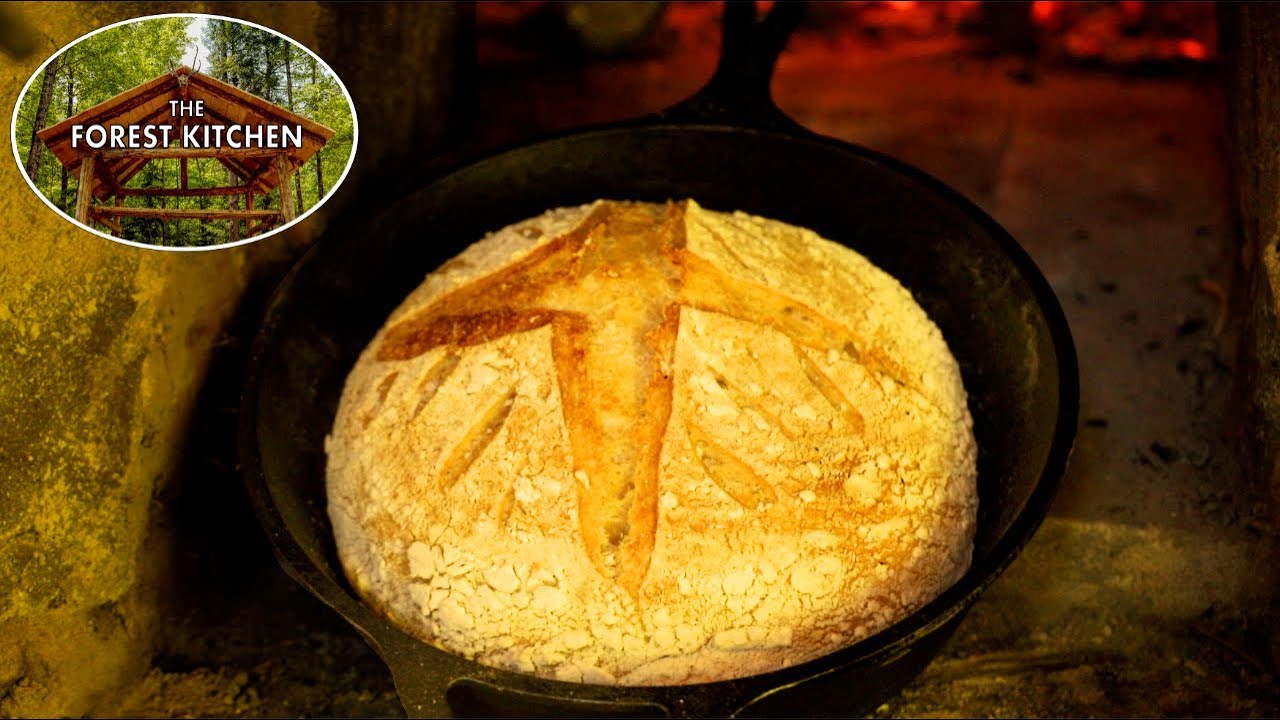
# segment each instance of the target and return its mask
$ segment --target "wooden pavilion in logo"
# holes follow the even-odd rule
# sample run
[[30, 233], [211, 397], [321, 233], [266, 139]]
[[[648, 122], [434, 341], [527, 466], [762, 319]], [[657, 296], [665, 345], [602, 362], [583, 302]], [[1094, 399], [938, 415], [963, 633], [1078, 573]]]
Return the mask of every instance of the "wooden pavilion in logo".
[[[122, 217], [245, 222], [245, 237], [251, 237], [293, 220], [297, 213], [291, 176], [335, 135], [331, 129], [238, 88], [183, 66], [135, 87], [41, 131], [36, 134], [65, 168], [80, 178], [74, 219], [87, 226], [101, 225], [120, 237]], [[113, 126], [175, 125], [174, 141], [193, 123], [239, 127], [246, 132], [261, 131], [271, 125], [301, 128], [302, 146], [285, 148], [217, 146], [213, 147], [181, 147], [175, 141], [163, 147], [90, 149], [85, 142], [73, 143], [73, 127], [100, 125], [109, 132]], [[214, 158], [229, 170], [235, 180], [228, 185], [215, 187], [188, 187], [188, 160]], [[125, 187], [152, 160], [179, 159], [178, 187]], [[125, 205], [125, 199], [137, 196], [188, 197], [228, 197], [226, 208], [188, 208], [140, 207]], [[174, 116], [170, 102], [203, 101], [203, 116]], [[280, 188], [278, 208], [255, 207], [255, 202], [275, 188]], [[231, 197], [245, 199], [240, 208], [232, 208]]]

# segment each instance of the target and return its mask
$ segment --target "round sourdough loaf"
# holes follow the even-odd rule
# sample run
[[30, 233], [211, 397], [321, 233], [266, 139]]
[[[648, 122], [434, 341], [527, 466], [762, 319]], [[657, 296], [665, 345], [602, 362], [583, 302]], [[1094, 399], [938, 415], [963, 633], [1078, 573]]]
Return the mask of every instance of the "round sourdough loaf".
[[666, 205], [601, 201], [588, 206], [555, 210], [488, 235], [435, 272], [396, 309], [351, 371], [327, 446], [328, 507], [341, 560], [353, 587], [370, 605], [425, 642], [482, 663], [570, 681], [631, 684], [679, 684], [739, 677], [800, 663], [867, 637], [911, 613], [958, 579], [970, 563], [976, 511], [975, 444], [960, 373], [939, 331], [901, 285], [861, 256], [802, 228], [749, 215], [707, 211], [690, 200]]

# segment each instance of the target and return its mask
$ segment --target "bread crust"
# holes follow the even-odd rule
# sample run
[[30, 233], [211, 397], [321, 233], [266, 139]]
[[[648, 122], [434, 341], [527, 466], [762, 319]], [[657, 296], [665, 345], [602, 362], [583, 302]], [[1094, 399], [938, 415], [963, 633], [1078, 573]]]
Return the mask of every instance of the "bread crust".
[[752, 216], [705, 211], [691, 200], [664, 205], [600, 201], [585, 207], [558, 209], [490, 234], [433, 274], [399, 306], [363, 353], [347, 381], [327, 447], [329, 508], [342, 564], [353, 586], [371, 605], [422, 640], [483, 663], [565, 680], [625, 684], [683, 684], [743, 676], [800, 663], [865, 638], [914, 611], [958, 579], [969, 566], [976, 513], [976, 449], [959, 370], [938, 330], [900, 284], [859, 255], [801, 228]]

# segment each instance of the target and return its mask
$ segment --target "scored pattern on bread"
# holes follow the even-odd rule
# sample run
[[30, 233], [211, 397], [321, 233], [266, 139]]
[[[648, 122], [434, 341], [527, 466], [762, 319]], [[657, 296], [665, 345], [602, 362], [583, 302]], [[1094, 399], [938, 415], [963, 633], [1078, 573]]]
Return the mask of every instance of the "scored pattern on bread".
[[873, 372], [886, 376], [904, 387], [915, 388], [905, 372], [897, 363], [852, 330], [816, 312], [799, 302], [768, 287], [733, 277], [693, 254], [685, 253], [680, 256], [684, 269], [680, 300], [684, 305], [737, 318], [779, 330], [801, 345], [824, 351], [834, 350], [847, 354]]
[[861, 434], [864, 429], [864, 421], [862, 415], [853, 405], [835, 383], [813, 361], [800, 346], [793, 342], [792, 348], [806, 377], [838, 413], [843, 419], [850, 431], [856, 434]]
[[686, 427], [694, 451], [706, 472], [724, 492], [746, 509], [753, 510], [776, 500], [778, 496], [774, 487], [756, 473], [751, 467], [715, 442], [709, 433], [691, 421]]
[[[441, 346], [471, 346], [551, 324], [554, 356], [578, 483], [579, 521], [589, 556], [599, 571], [636, 597], [649, 567], [657, 524], [658, 467], [672, 399], [671, 368], [682, 305], [775, 327], [803, 346], [846, 353], [904, 386], [910, 386], [904, 371], [859, 335], [775, 290], [733, 277], [685, 249], [685, 202], [663, 206], [603, 201], [580, 225], [505, 269], [450, 292], [389, 329], [377, 351], [378, 360], [407, 360]], [[702, 436], [708, 471], [739, 502], [771, 500], [773, 492], [743, 481], [746, 465]], [[847, 421], [851, 432], [861, 432], [862, 418], [834, 384], [797, 348], [797, 355], [809, 379]], [[445, 486], [461, 475], [459, 463], [445, 462]], [[475, 459], [467, 440], [461, 457]]]
[[760, 402], [754, 400], [734, 384], [729, 382], [722, 373], [714, 368], [709, 368], [712, 377], [717, 386], [731, 399], [736, 406], [759, 417], [770, 427], [775, 428], [787, 439], [793, 441], [797, 439], [796, 433], [777, 415], [769, 410]]
[[446, 458], [439, 472], [440, 486], [446, 490], [456, 483], [494, 439], [508, 418], [516, 398], [516, 392], [513, 388], [484, 412], [477, 421], [466, 433]]
[[410, 414], [410, 419], [416, 418], [435, 396], [441, 387], [457, 367], [461, 359], [460, 353], [454, 352], [448, 352], [428, 370], [415, 390], [416, 398], [415, 404]]
[[704, 210], [693, 201], [663, 205], [601, 201], [555, 211], [500, 229], [433, 272], [394, 312], [351, 370], [326, 447], [328, 503], [340, 560], [353, 588], [369, 605], [417, 638], [484, 664], [570, 681], [634, 684], [677, 684], [724, 679], [787, 667], [865, 638], [928, 601], [963, 573], [970, 556], [975, 514], [975, 450], [961, 377], [940, 333], [902, 286], [864, 258], [803, 228], [753, 216]]

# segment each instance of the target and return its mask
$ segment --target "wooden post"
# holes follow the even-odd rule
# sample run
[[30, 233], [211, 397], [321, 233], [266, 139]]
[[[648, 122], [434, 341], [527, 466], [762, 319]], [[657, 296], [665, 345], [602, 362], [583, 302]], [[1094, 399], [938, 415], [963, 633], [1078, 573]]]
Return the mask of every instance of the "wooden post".
[[187, 158], [183, 156], [180, 160], [181, 189], [185, 190], [188, 189], [188, 171]]
[[85, 155], [81, 161], [77, 194], [75, 220], [84, 225], [89, 225], [89, 211], [93, 188], [94, 168], [94, 155]]
[[255, 200], [253, 191], [251, 189], [246, 192], [246, 210], [254, 210], [255, 206], [254, 204]]
[[110, 188], [112, 195], [119, 197], [124, 194], [123, 189], [116, 177], [109, 163], [104, 160], [100, 166], [95, 164], [95, 170], [97, 174], [103, 176]]
[[283, 222], [288, 223], [295, 219], [296, 213], [295, 200], [293, 196], [292, 177], [292, 168], [286, 153], [282, 153], [276, 156], [277, 180], [277, 185], [280, 191], [280, 210]]

